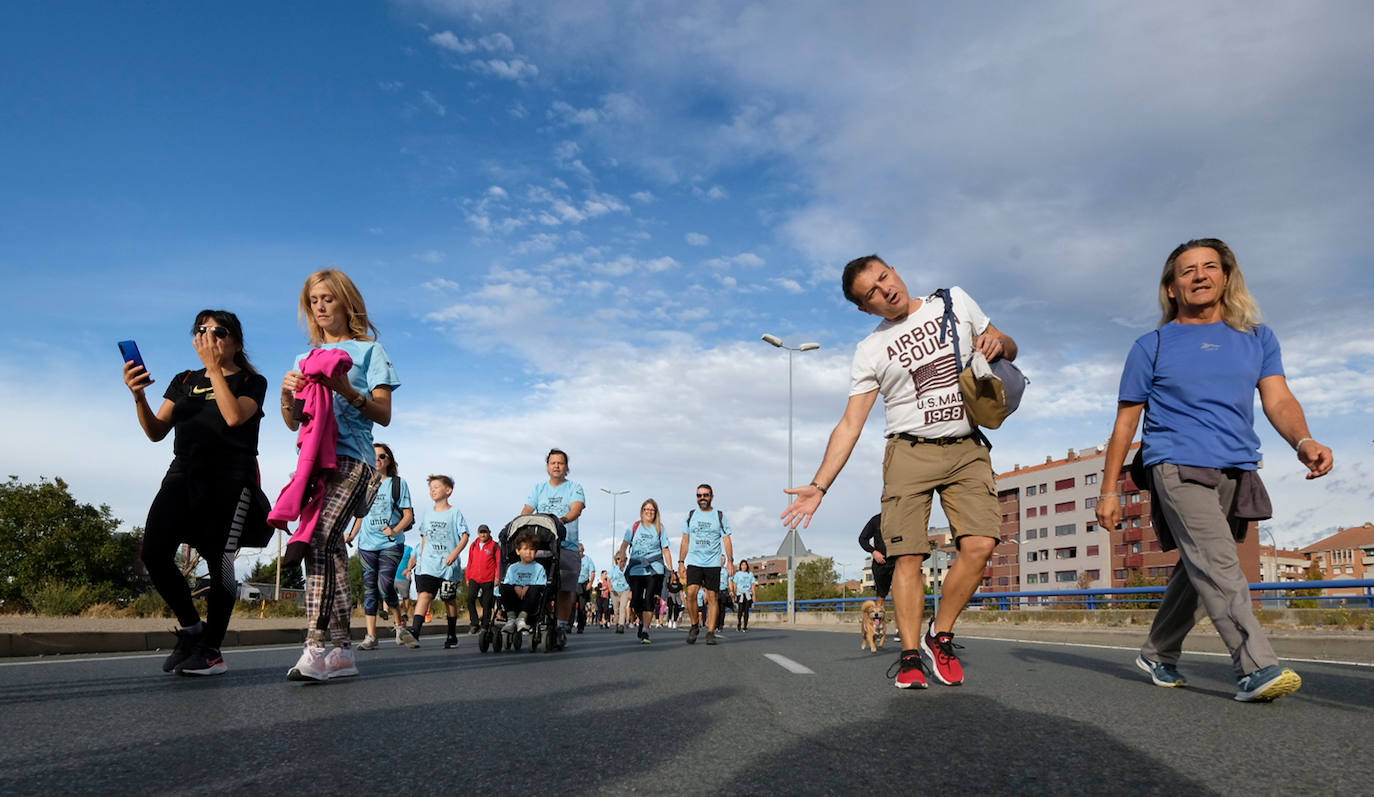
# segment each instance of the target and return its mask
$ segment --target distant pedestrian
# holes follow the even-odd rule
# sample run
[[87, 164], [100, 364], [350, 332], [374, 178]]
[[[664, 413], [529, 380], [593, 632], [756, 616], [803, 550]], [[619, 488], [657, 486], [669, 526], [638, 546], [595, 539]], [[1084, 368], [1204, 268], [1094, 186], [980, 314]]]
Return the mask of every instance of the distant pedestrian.
[[1186, 686], [1186, 681], [1176, 668], [1186, 636], [1195, 624], [1200, 603], [1230, 652], [1237, 679], [1236, 701], [1268, 701], [1297, 691], [1303, 681], [1292, 669], [1282, 668], [1251, 608], [1251, 596], [1235, 544], [1244, 538], [1250, 521], [1271, 517], [1271, 508], [1257, 470], [1261, 457], [1253, 417], [1255, 390], [1268, 420], [1293, 448], [1309, 479], [1325, 476], [1333, 466], [1332, 450], [1312, 438], [1301, 407], [1286, 383], [1278, 339], [1260, 320], [1259, 308], [1247, 289], [1235, 253], [1219, 239], [1195, 239], [1178, 246], [1166, 260], [1158, 291], [1163, 315], [1158, 329], [1137, 339], [1128, 354], [1120, 384], [1118, 412], [1106, 453], [1102, 486], [1095, 512], [1102, 529], [1114, 529], [1121, 517], [1118, 477], [1143, 412], [1144, 428], [1140, 456], [1153, 497], [1154, 527], [1164, 550], [1178, 549], [1180, 556], [1136, 665], [1158, 686]]
[[[468, 549], [468, 562], [465, 573], [467, 607], [469, 616], [470, 634], [477, 634], [491, 623], [494, 598], [494, 590], [499, 568], [500, 546], [492, 537], [490, 529], [486, 524], [480, 524], [477, 530], [477, 536]], [[480, 616], [477, 610], [480, 602]]]
[[733, 555], [730, 537], [731, 529], [722, 511], [713, 508], [714, 491], [709, 484], [700, 484], [696, 490], [697, 509], [690, 511], [684, 523], [684, 533], [681, 539], [679, 566], [679, 576], [687, 585], [686, 607], [692, 622], [686, 642], [695, 645], [703, 618], [698, 610], [699, 594], [704, 590], [700, 603], [705, 608], [707, 633], [706, 644], [716, 645], [715, 627], [721, 610], [718, 597], [721, 585], [723, 556], [725, 576], [731, 575]]
[[555, 515], [564, 525], [566, 533], [558, 557], [559, 576], [557, 581], [559, 586], [556, 598], [557, 634], [553, 646], [557, 650], [566, 646], [566, 639], [581, 572], [578, 519], [587, 505], [583, 485], [568, 479], [569, 461], [567, 453], [557, 448], [550, 450], [546, 456], [547, 480], [534, 485], [520, 514], [545, 513]]
[[[377, 648], [377, 617], [381, 603], [397, 606], [400, 601], [395, 589], [396, 573], [405, 550], [405, 532], [413, 525], [414, 513], [408, 486], [400, 477], [394, 454], [387, 444], [373, 444], [379, 473], [383, 478], [366, 516], [356, 520], [345, 541], [351, 545], [357, 538], [359, 559], [362, 568], [364, 613], [367, 631], [364, 639], [358, 646], [358, 650], [372, 650]], [[416, 640], [405, 627], [399, 609], [393, 618], [395, 640], [400, 644], [415, 646]]]
[[591, 599], [591, 591], [595, 581], [595, 564], [591, 557], [585, 553], [585, 548], [580, 542], [578, 548], [581, 559], [581, 563], [575, 600], [576, 606], [576, 630], [578, 634], [584, 633], [588, 618], [589, 603]]
[[631, 597], [630, 586], [624, 571], [627, 561], [623, 554], [617, 554], [613, 561], [613, 566], [610, 571], [611, 596], [613, 616], [613, 622], [616, 627], [614, 631], [618, 634], [623, 633], [628, 620], [628, 614]]
[[733, 578], [733, 587], [735, 596], [737, 619], [737, 632], [744, 632], [748, 630], [749, 617], [755, 598], [756, 579], [751, 570], [750, 563], [746, 560], [740, 560]]
[[624, 557], [628, 554], [628, 578], [631, 593], [630, 608], [639, 619], [640, 628], [638, 636], [642, 644], [649, 644], [650, 640], [648, 631], [662, 590], [665, 572], [672, 571], [671, 553], [656, 499], [650, 498], [642, 502], [640, 519], [627, 529], [620, 546], [618, 556]]
[[[154, 413], [144, 392], [154, 382], [145, 366], [129, 361], [122, 366], [125, 384], [133, 393], [137, 418], [147, 438], [155, 443], [174, 433], [174, 457], [148, 512], [140, 556], [154, 585], [180, 622], [176, 646], [163, 663], [163, 670], [186, 675], [218, 675], [228, 670], [219, 650], [237, 598], [233, 564], [243, 529], [242, 520], [262, 494], [257, 481], [257, 446], [267, 381], [248, 362], [239, 318], [225, 310], [205, 310], [198, 313], [191, 328], [192, 344], [204, 367], [181, 372], [168, 382], [160, 408]], [[183, 574], [175, 562], [177, 548], [184, 543], [196, 548], [207, 565], [212, 586], [207, 597], [208, 617], [202, 622]]]
[[684, 610], [685, 601], [682, 583], [676, 570], [669, 572], [668, 581], [664, 588], [664, 595], [666, 602], [667, 623], [669, 628], [676, 629], [680, 618]]
[[[407, 625], [410, 612], [413, 607], [413, 601], [411, 597], [411, 580], [414, 562], [414, 548], [410, 545], [406, 545], [399, 563], [394, 586], [399, 603], [389, 609], [399, 614], [403, 626]], [[404, 644], [404, 640], [398, 640], [398, 644]]]
[[[304, 555], [306, 570], [306, 610], [311, 623], [301, 657], [287, 675], [288, 679], [317, 681], [358, 675], [350, 634], [351, 601], [345, 533], [352, 522], [355, 507], [367, 505], [369, 490], [375, 490], [375, 456], [372, 433], [373, 424], [389, 425], [392, 415], [392, 393], [401, 384], [385, 348], [375, 340], [376, 328], [370, 320], [361, 292], [345, 273], [333, 269], [315, 272], [307, 279], [300, 296], [299, 313], [308, 328], [311, 350], [298, 356], [281, 384], [281, 414], [286, 427], [295, 432], [302, 426], [305, 395], [320, 393], [319, 406], [331, 406], [337, 434], [333, 452], [319, 451], [324, 458], [333, 455], [338, 465], [323, 476], [324, 491], [309, 502], [319, 501], [318, 515]], [[283, 495], [312, 494], [315, 483], [299, 484], [313, 476], [299, 471]], [[345, 355], [350, 364], [342, 374], [330, 376], [333, 364], [342, 364]], [[326, 638], [334, 646], [326, 653], [324, 645]], [[279, 497], [274, 514], [284, 509]], [[322, 363], [318, 369], [305, 361]]]

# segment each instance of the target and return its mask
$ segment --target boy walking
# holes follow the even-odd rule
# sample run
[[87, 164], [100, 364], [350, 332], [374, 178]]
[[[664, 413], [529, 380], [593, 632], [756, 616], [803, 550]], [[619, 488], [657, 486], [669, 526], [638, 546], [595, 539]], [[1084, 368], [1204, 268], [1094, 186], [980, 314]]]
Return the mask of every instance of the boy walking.
[[418, 640], [432, 601], [437, 597], [445, 603], [448, 633], [444, 647], [451, 648], [457, 645], [456, 624], [458, 609], [456, 594], [460, 573], [459, 558], [471, 537], [463, 513], [448, 503], [454, 487], [454, 481], [448, 475], [434, 475], [429, 477], [429, 494], [434, 503], [433, 509], [425, 514], [419, 526], [423, 537], [416, 557], [418, 573], [414, 578], [418, 595], [410, 633]]

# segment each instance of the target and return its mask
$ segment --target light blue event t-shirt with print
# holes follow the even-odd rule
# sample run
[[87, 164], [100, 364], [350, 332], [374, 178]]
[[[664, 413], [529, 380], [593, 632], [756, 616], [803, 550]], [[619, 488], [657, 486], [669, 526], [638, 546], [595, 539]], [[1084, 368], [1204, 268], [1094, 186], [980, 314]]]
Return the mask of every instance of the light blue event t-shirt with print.
[[407, 545], [404, 549], [403, 553], [397, 568], [396, 575], [396, 580], [408, 580], [404, 572], [409, 566], [414, 556], [414, 547]]
[[628, 591], [630, 587], [623, 571], [614, 567], [609, 571], [609, 579], [613, 591], [618, 592], [624, 592]]
[[[585, 505], [586, 501], [583, 487], [575, 481], [567, 480], [555, 487], [547, 481], [536, 484], [527, 498], [526, 504], [539, 513], [548, 513], [560, 518], [568, 514], [573, 503], [581, 502]], [[579, 538], [577, 519], [565, 524], [566, 536], [561, 547], [577, 551]]]
[[688, 519], [684, 522], [684, 532], [690, 537], [686, 565], [702, 567], [720, 566], [724, 554], [722, 542], [723, 537], [732, 534], [728, 520], [723, 520], [723, 513], [714, 509], [703, 512], [699, 509], [689, 513]]
[[738, 570], [733, 577], [736, 590], [742, 594], [747, 595], [750, 589], [754, 586], [756, 579], [752, 572], [744, 570]]
[[517, 562], [508, 566], [502, 583], [514, 586], [531, 586], [547, 584], [547, 575], [545, 569], [535, 561], [528, 564]]
[[595, 571], [595, 564], [589, 555], [583, 554], [581, 558], [581, 563], [578, 580], [580, 584], [585, 584], [591, 579], [592, 575]]
[[1207, 324], [1180, 324], [1176, 320], [1138, 338], [1127, 357], [1120, 384], [1119, 401], [1134, 403], [1147, 402], [1142, 430], [1143, 462], [1148, 467], [1162, 462], [1199, 467], [1255, 469], [1260, 459], [1260, 441], [1254, 429], [1254, 404], [1258, 382], [1266, 377], [1284, 374], [1279, 343], [1269, 327], [1260, 324], [1253, 333], [1241, 332], [1222, 322]]
[[653, 575], [662, 575], [666, 572], [663, 556], [663, 549], [669, 545], [668, 537], [661, 529], [641, 523], [637, 523], [624, 534], [624, 541], [630, 543], [628, 551], [629, 558], [627, 573], [632, 576]]
[[424, 546], [416, 569], [418, 573], [456, 582], [461, 579], [461, 557], [457, 557], [451, 565], [445, 565], [445, 560], [451, 552], [469, 532], [464, 516], [455, 506], [445, 511], [428, 510], [418, 526], [424, 538]]
[[[363, 519], [358, 542], [360, 550], [375, 551], [391, 547], [397, 544], [403, 544], [405, 540], [405, 532], [397, 532], [389, 539], [383, 532], [383, 527], [392, 526], [400, 521], [403, 509], [414, 508], [407, 483], [397, 477], [388, 477], [383, 480], [367, 516]], [[399, 497], [393, 506], [392, 495], [392, 484], [394, 478], [399, 483], [400, 489]]]
[[[351, 340], [335, 343], [322, 343], [318, 349], [340, 349], [348, 353], [353, 363], [348, 373], [348, 381], [353, 388], [369, 396], [376, 387], [387, 385], [394, 391], [400, 386], [399, 378], [385, 349], [376, 341]], [[336, 448], [337, 454], [358, 459], [375, 467], [375, 456], [372, 433], [373, 422], [365, 417], [340, 395], [334, 394], [333, 408], [338, 427], [338, 442]], [[296, 357], [295, 367], [298, 371], [309, 351]]]

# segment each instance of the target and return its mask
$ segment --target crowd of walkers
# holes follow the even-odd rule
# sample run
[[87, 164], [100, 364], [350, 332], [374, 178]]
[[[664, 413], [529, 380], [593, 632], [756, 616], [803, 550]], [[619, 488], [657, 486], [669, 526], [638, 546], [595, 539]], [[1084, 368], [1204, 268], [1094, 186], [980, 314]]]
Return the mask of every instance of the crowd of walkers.
[[[389, 426], [398, 377], [353, 280], [332, 268], [309, 275], [299, 297], [299, 315], [310, 341], [280, 383], [280, 418], [298, 437], [298, 467], [272, 506], [263, 494], [255, 457], [268, 382], [247, 359], [240, 319], [225, 310], [203, 310], [191, 324], [192, 346], [202, 366], [169, 379], [156, 412], [145, 394], [154, 381], [141, 359], [126, 352], [124, 374], [142, 431], [154, 442], [174, 433], [173, 459], [148, 514], [141, 555], [149, 576], [178, 619], [177, 643], [162, 668], [187, 675], [215, 675], [227, 670], [220, 650], [235, 598], [234, 557], [240, 546], [261, 538], [260, 528], [296, 525], [286, 549], [287, 563], [305, 563], [308, 631], [290, 680], [321, 681], [358, 674], [350, 633], [349, 546], [356, 543], [363, 570], [364, 651], [378, 647], [378, 616], [389, 616], [397, 645], [417, 648], [426, 616], [436, 598], [447, 608], [446, 648], [457, 644], [458, 590], [465, 581], [470, 628], [489, 628], [504, 606], [507, 629], [518, 629], [549, 579], [528, 537], [516, 546], [520, 560], [506, 563], [489, 527], [478, 525], [475, 542], [463, 513], [450, 503], [455, 481], [442, 473], [427, 478], [429, 506], [418, 512], [390, 447], [373, 441], [373, 426]], [[1119, 479], [1137, 429], [1144, 429], [1130, 478], [1154, 494], [1154, 526], [1165, 550], [1178, 549], [1180, 558], [1136, 665], [1159, 687], [1187, 685], [1178, 664], [1184, 639], [1200, 616], [1207, 614], [1231, 653], [1240, 702], [1272, 700], [1300, 689], [1300, 676], [1280, 664], [1255, 617], [1235, 546], [1251, 524], [1272, 512], [1257, 470], [1260, 460], [1254, 398], [1312, 479], [1331, 472], [1333, 451], [1312, 438], [1302, 408], [1287, 386], [1277, 336], [1262, 322], [1235, 255], [1223, 241], [1209, 238], [1187, 241], [1169, 254], [1157, 287], [1162, 316], [1158, 328], [1138, 338], [1126, 358], [1096, 511], [1101, 527], [1114, 529], [1121, 517]], [[1019, 348], [960, 287], [913, 295], [896, 269], [875, 254], [851, 260], [841, 277], [844, 297], [882, 322], [855, 348], [848, 402], [811, 483], [786, 490], [795, 498], [782, 517], [791, 528], [808, 524], [848, 460], [879, 395], [887, 420], [880, 513], [863, 535], [890, 586], [903, 649], [890, 675], [902, 689], [964, 682], [953, 626], [977, 588], [1000, 533], [1001, 518], [986, 434], [967, 414], [958, 374], [976, 361], [1014, 360]], [[756, 586], [747, 561], [734, 562], [730, 525], [709, 484], [700, 484], [674, 553], [655, 499], [645, 500], [606, 569], [598, 570], [579, 541], [578, 520], [586, 506], [583, 486], [570, 479], [568, 453], [554, 448], [520, 512], [555, 517], [565, 536], [549, 554], [555, 577], [553, 649], [565, 647], [570, 629], [583, 634], [587, 622], [649, 642], [651, 628], [677, 628], [687, 614], [687, 643], [715, 644], [728, 605], [735, 606], [737, 631], [746, 631]], [[937, 492], [960, 553], [944, 581], [938, 610], [924, 629], [922, 559], [930, 554], [927, 526]], [[207, 617], [201, 618], [174, 558], [181, 544], [195, 546], [209, 567]]]

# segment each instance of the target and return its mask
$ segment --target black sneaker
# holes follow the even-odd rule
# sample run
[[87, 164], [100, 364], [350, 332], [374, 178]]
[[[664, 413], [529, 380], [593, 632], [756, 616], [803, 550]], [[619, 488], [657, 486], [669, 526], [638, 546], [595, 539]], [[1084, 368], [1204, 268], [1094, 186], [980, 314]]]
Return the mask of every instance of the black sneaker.
[[716, 635], [714, 631], [711, 631], [706, 634], [705, 644], [710, 645], [717, 645]]
[[175, 647], [164, 661], [162, 666], [163, 672], [173, 672], [182, 662], [187, 660], [195, 653], [203, 632], [194, 632], [183, 629], [174, 629], [177, 639]]
[[209, 676], [222, 674], [228, 670], [219, 650], [203, 646], [198, 646], [193, 654], [182, 662], [175, 668], [175, 672], [180, 675], [191, 676]]
[[686, 640], [688, 644], [695, 644], [700, 630], [699, 625], [692, 625], [689, 629], [688, 635]]
[[623, 634], [625, 630], [625, 625], [617, 625], [615, 633], [619, 634]]
[[458, 642], [456, 635], [449, 635], [446, 639], [443, 648], [448, 649], [453, 648], [457, 646]]
[[473, 625], [469, 627], [469, 635], [475, 635], [481, 633], [482, 628], [478, 625]]

